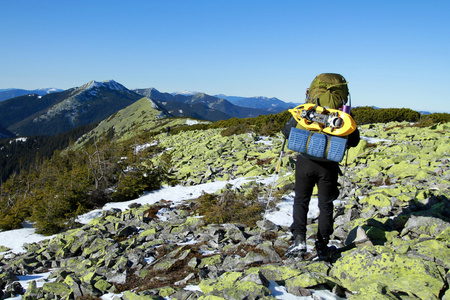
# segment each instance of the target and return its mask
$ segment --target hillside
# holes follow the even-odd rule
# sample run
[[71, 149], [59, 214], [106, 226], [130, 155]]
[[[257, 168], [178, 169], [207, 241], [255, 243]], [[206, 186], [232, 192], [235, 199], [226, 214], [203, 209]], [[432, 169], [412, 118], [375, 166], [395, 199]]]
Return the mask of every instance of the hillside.
[[2, 139], [6, 139], [15, 137], [15, 135], [11, 132], [5, 128], [1, 126], [0, 127], [0, 140]]
[[0, 140], [0, 181], [4, 182], [13, 174], [19, 174], [24, 171], [29, 170], [30, 168], [43, 160], [50, 159], [55, 151], [66, 149], [70, 144], [84, 134], [95, 128], [97, 124], [94, 123], [76, 128], [67, 132], [62, 133], [55, 136], [34, 136], [23, 138], [14, 138], [16, 139], [7, 138]]
[[185, 117], [189, 116], [201, 119], [213, 121], [224, 120], [234, 117], [241, 118], [251, 118], [260, 115], [266, 115], [272, 112], [258, 108], [251, 108], [242, 106], [238, 106], [233, 104], [227, 100], [208, 95], [204, 93], [186, 94], [176, 94], [162, 93], [152, 87], [151, 89], [137, 89], [133, 91], [159, 102], [162, 105], [174, 116], [178, 116]]
[[54, 135], [65, 132], [81, 126], [100, 122], [121, 109], [127, 107], [144, 96], [150, 99], [158, 106], [172, 116], [177, 117], [191, 117], [197, 119], [213, 121], [224, 120], [232, 118], [251, 118], [272, 113], [273, 109], [263, 105], [263, 109], [258, 108], [257, 104], [253, 103], [251, 107], [237, 106], [226, 100], [202, 93], [196, 93], [191, 95], [162, 93], [154, 89], [137, 89], [132, 91], [112, 80], [101, 82], [92, 81], [81, 86], [63, 91], [51, 90], [51, 94], [47, 89], [38, 90], [33, 94], [21, 95], [28, 91], [16, 90], [2, 91], [8, 95], [16, 97], [0, 102], [0, 128], [4, 128], [5, 135], [0, 138], [6, 138], [6, 129], [17, 136]]
[[174, 118], [162, 107], [157, 103], [146, 97], [144, 97], [134, 103], [122, 109], [100, 123], [95, 129], [81, 137], [75, 144], [75, 148], [77, 148], [89, 140], [98, 139], [104, 134], [114, 137], [117, 141], [125, 141], [139, 134], [146, 132], [161, 131], [165, 132], [167, 127], [174, 127], [186, 124], [187, 120], [186, 118]]
[[62, 92], [49, 94], [41, 96], [36, 94], [24, 96], [7, 100], [0, 102], [0, 125], [4, 127], [19, 136], [44, 135], [53, 135], [71, 130], [77, 127], [98, 122], [108, 117], [119, 110], [133, 103], [142, 97], [137, 94], [130, 91], [123, 86], [114, 81], [110, 80], [111, 81], [99, 82], [92, 81], [80, 87], [67, 90]]
[[[289, 219], [283, 225], [267, 221], [259, 241], [259, 226], [247, 224], [250, 215], [243, 215], [254, 208], [255, 191], [260, 190], [261, 208], [264, 212], [266, 198], [282, 142], [280, 138], [259, 137], [250, 133], [222, 137], [220, 128], [203, 131], [185, 131], [169, 136], [163, 133], [141, 142], [155, 143], [162, 152], [158, 155], [148, 155], [145, 165], [157, 165], [167, 151], [171, 153], [173, 174], [179, 180], [178, 193], [185, 195], [181, 201], [167, 195], [154, 202], [144, 204], [146, 195], [126, 203], [108, 204], [101, 210], [91, 212], [98, 217], [80, 227], [57, 235], [50, 240], [27, 245], [25, 254], [3, 256], [2, 274], [6, 274], [5, 284], [10, 287], [21, 273], [44, 273], [51, 267], [50, 281], [29, 284], [25, 297], [50, 298], [99, 296], [116, 294], [116, 299], [215, 299], [275, 299], [276, 291], [283, 289], [292, 295], [310, 297], [319, 290], [343, 299], [446, 299], [450, 296], [448, 279], [450, 267], [450, 210], [449, 123], [420, 128], [405, 122], [393, 122], [386, 124], [370, 124], [359, 127], [364, 138], [358, 147], [350, 150], [347, 167], [343, 169], [341, 201], [336, 202], [333, 244], [344, 248], [327, 262], [312, 259], [286, 258], [282, 255], [290, 242]], [[269, 210], [282, 212], [293, 199], [293, 153], [286, 150], [276, 184], [274, 204]], [[232, 183], [216, 193], [199, 195], [205, 184], [219, 181]], [[308, 227], [308, 249], [313, 250], [317, 224], [316, 215], [311, 215]], [[199, 188], [195, 196], [180, 192], [187, 185]], [[250, 183], [252, 178], [265, 178], [269, 180]]]

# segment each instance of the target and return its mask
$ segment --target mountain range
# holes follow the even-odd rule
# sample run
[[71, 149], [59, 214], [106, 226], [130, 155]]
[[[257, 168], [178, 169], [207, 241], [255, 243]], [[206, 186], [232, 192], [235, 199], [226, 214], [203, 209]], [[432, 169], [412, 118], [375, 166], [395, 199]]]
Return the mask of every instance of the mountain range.
[[248, 97], [230, 96], [219, 94], [214, 97], [225, 99], [229, 101], [233, 104], [251, 108], [256, 108], [266, 110], [273, 113], [278, 113], [285, 110], [299, 105], [300, 103], [285, 102], [275, 97], [270, 98], [261, 96], [257, 97]]
[[21, 96], [31, 94], [45, 95], [51, 93], [64, 91], [62, 89], [52, 88], [42, 88], [40, 89], [31, 90], [19, 89], [1, 89], [0, 92], [0, 102], [4, 100]]
[[[182, 94], [173, 94], [160, 92], [154, 88], [138, 89], [130, 90], [114, 80], [109, 80], [103, 82], [91, 81], [81, 86], [61, 91], [40, 89], [27, 94], [4, 100], [0, 102], [0, 138], [8, 138], [14, 136], [53, 135], [71, 130], [77, 127], [102, 121], [122, 109], [134, 103], [144, 97], [151, 99], [160, 110], [164, 110], [167, 116], [180, 117], [192, 117], [203, 120], [214, 121], [230, 119], [234, 117], [239, 118], [253, 117], [280, 112], [291, 106], [276, 98], [256, 97], [251, 98], [237, 97], [230, 97], [231, 101], [221, 97], [208, 95], [204, 93]], [[25, 90], [11, 90], [0, 91], [0, 95], [6, 97], [4, 93], [16, 94]]]
[[53, 135], [71, 130], [77, 127], [101, 121], [121, 109], [137, 101], [142, 96], [130, 91], [115, 81], [109, 81], [101, 82], [91, 81], [83, 86], [45, 95], [31, 94], [10, 99], [0, 102], [0, 126], [4, 127], [18, 136], [45, 135]]

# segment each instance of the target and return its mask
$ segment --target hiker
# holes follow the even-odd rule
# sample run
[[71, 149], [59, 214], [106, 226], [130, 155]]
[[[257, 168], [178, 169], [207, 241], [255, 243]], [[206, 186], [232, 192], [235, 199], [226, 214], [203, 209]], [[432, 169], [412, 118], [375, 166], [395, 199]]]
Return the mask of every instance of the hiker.
[[[318, 222], [318, 230], [315, 244], [317, 253], [320, 259], [326, 259], [330, 253], [330, 249], [327, 245], [333, 232], [333, 201], [337, 199], [339, 195], [338, 182], [338, 177], [340, 173], [339, 162], [329, 160], [302, 153], [298, 153], [295, 168], [295, 195], [293, 207], [293, 222], [290, 229], [294, 237], [294, 242], [287, 250], [285, 255], [288, 257], [294, 257], [303, 254], [307, 251], [306, 243], [307, 223], [307, 217], [309, 205], [314, 186], [317, 185], [318, 190], [319, 208], [320, 212]], [[347, 82], [340, 74], [326, 73], [317, 76], [307, 91], [306, 102], [320, 105], [328, 108], [341, 109], [347, 103], [348, 91]], [[341, 86], [345, 87], [344, 92], [339, 95], [334, 95], [333, 88], [327, 88], [318, 93], [313, 95], [316, 82], [319, 79], [325, 81], [332, 81], [334, 88]], [[347, 147], [354, 147], [358, 145], [360, 139], [358, 128], [347, 137]], [[283, 129], [283, 133], [288, 139], [291, 128], [296, 127], [298, 121], [291, 119]]]

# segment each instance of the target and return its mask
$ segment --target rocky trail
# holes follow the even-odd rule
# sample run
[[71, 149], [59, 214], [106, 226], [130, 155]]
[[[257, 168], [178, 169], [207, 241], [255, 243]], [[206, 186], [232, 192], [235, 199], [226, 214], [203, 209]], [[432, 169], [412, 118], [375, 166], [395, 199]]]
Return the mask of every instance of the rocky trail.
[[[345, 250], [333, 255], [329, 262], [284, 257], [284, 252], [291, 242], [287, 227], [266, 220], [261, 241], [259, 237], [260, 228], [236, 223], [208, 224], [195, 211], [195, 198], [174, 203], [163, 199], [153, 204], [132, 203], [124, 210], [111, 207], [102, 211], [101, 215], [81, 227], [57, 235], [49, 240], [24, 245], [26, 252], [15, 254], [0, 248], [0, 294], [4, 299], [22, 293], [22, 299], [98, 299], [107, 295], [112, 299], [278, 299], [274, 291], [281, 288], [293, 295], [321, 299], [450, 299], [450, 161], [449, 124], [421, 128], [405, 123], [363, 125], [360, 130], [365, 139], [358, 147], [350, 151], [342, 182], [341, 201], [336, 204], [333, 243]], [[214, 131], [204, 132], [189, 132], [159, 140], [161, 146], [172, 149], [176, 161], [175, 174], [186, 185], [244, 177], [267, 176], [273, 172], [281, 142], [276, 139], [260, 139], [251, 135], [224, 137]], [[282, 169], [276, 185], [280, 191], [293, 184], [291, 152], [282, 158]], [[24, 292], [17, 277], [27, 274], [46, 273], [51, 274], [44, 282], [32, 281]], [[317, 222], [311, 217], [308, 227], [308, 248], [313, 248]], [[288, 189], [283, 197], [293, 197]]]

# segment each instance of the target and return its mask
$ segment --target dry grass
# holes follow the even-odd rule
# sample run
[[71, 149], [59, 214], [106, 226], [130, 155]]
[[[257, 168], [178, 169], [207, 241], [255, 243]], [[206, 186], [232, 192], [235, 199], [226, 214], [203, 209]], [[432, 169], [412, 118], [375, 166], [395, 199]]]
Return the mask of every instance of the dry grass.
[[[176, 285], [174, 284], [184, 279], [191, 273], [197, 274], [200, 271], [187, 265], [194, 257], [200, 260], [208, 256], [201, 255], [199, 248], [203, 243], [192, 245], [186, 245], [182, 248], [191, 252], [182, 260], [178, 260], [176, 263], [166, 270], [149, 270], [149, 273], [144, 278], [140, 277], [135, 274], [136, 270], [132, 269], [128, 270], [126, 282], [123, 284], [115, 284], [116, 292], [121, 292], [129, 290], [141, 291], [165, 287], [182, 288], [186, 285], [182, 284]], [[162, 258], [178, 248], [170, 245], [166, 245], [158, 249], [156, 261]], [[199, 276], [195, 276], [186, 284], [193, 284], [197, 283], [195, 278]]]

